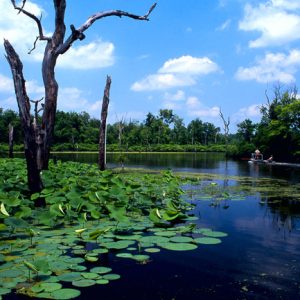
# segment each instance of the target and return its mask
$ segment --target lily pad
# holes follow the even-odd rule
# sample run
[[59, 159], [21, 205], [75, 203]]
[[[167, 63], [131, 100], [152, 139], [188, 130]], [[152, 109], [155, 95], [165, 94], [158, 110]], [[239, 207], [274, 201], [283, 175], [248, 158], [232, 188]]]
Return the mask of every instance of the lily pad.
[[91, 286], [96, 284], [96, 281], [91, 279], [84, 279], [80, 280], [77, 280], [72, 282], [72, 285], [78, 287], [86, 287]]
[[150, 253], [155, 253], [160, 252], [160, 249], [159, 248], [155, 248], [151, 247], [152, 248], [145, 248], [144, 251]]
[[100, 279], [95, 282], [98, 284], [104, 284], [102, 285], [107, 284], [109, 283], [109, 280], [105, 279]]
[[132, 258], [133, 256], [133, 254], [129, 253], [120, 253], [116, 254], [117, 257], [124, 258]]
[[90, 270], [92, 273], [102, 274], [105, 274], [111, 272], [112, 270], [111, 268], [107, 267], [95, 267]]
[[62, 288], [62, 284], [58, 283], [57, 283], [44, 282], [40, 284], [40, 287], [46, 292], [52, 292], [58, 290]]
[[168, 250], [179, 251], [184, 251], [193, 250], [197, 248], [197, 245], [189, 243], [175, 243], [170, 242], [166, 243], [159, 243], [158, 245], [163, 248]]
[[77, 297], [80, 296], [81, 292], [79, 290], [75, 289], [68, 288], [64, 288], [64, 289], [57, 290], [51, 293], [51, 295], [53, 298], [54, 299], [72, 299]]
[[158, 236], [169, 237], [173, 237], [177, 234], [175, 232], [167, 231], [160, 231], [158, 232], [154, 232], [154, 234]]
[[85, 278], [86, 279], [94, 279], [100, 277], [98, 276], [100, 275], [95, 272], [85, 272], [81, 273], [81, 276]]
[[109, 274], [103, 275], [103, 279], [110, 280], [116, 280], [120, 278], [121, 276], [118, 274], [114, 274], [113, 273]]
[[181, 236], [178, 236], [170, 238], [171, 243], [172, 242], [179, 243], [188, 243], [193, 242], [193, 238], [189, 237]]
[[202, 233], [204, 235], [210, 237], [216, 237], [214, 238], [224, 237], [228, 236], [228, 234], [224, 232], [218, 231], [206, 231]]
[[211, 237], [201, 237], [199, 238], [195, 238], [194, 241], [199, 244], [208, 244], [206, 245], [210, 244], [210, 245], [214, 244], [218, 244], [222, 242], [220, 239]]

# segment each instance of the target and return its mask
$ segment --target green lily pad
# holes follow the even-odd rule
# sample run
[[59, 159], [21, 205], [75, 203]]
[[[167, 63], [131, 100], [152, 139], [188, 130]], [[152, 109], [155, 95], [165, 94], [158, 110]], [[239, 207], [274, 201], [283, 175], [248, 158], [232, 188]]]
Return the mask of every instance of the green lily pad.
[[104, 284], [102, 285], [107, 284], [109, 283], [109, 280], [105, 279], [100, 279], [95, 282], [98, 284]]
[[92, 256], [88, 255], [90, 256], [85, 256], [85, 260], [89, 262], [97, 262], [99, 258], [94, 256]]
[[172, 242], [179, 243], [188, 243], [193, 242], [193, 238], [189, 237], [181, 236], [178, 236], [170, 238], [171, 243]]
[[144, 251], [150, 253], [155, 253], [160, 252], [160, 249], [158, 248], [154, 248], [150, 247], [152, 248], [145, 248]]
[[104, 274], [108, 273], [112, 271], [112, 269], [108, 267], [95, 267], [91, 269], [90, 272], [100, 274]]
[[118, 274], [114, 274], [113, 273], [109, 274], [103, 275], [103, 279], [110, 280], [116, 280], [120, 278], [121, 276]]
[[118, 250], [125, 249], [130, 245], [134, 244], [135, 242], [136, 241], [121, 240], [119, 241], [107, 243], [101, 244], [105, 247], [109, 249], [114, 249]]
[[95, 272], [84, 272], [80, 274], [82, 275], [81, 276], [85, 278], [86, 279], [94, 279], [99, 277], [99, 274]]
[[72, 282], [72, 285], [78, 287], [86, 287], [91, 286], [96, 284], [96, 281], [91, 279], [84, 279], [80, 280], [77, 280]]
[[150, 257], [148, 255], [138, 254], [136, 255], [132, 255], [132, 256], [131, 258], [139, 262], [143, 262], [149, 260]]
[[218, 231], [206, 231], [202, 233], [204, 235], [210, 237], [216, 237], [214, 238], [224, 237], [228, 236], [228, 234], [224, 232]]
[[193, 250], [197, 248], [197, 245], [189, 243], [175, 243], [170, 242], [166, 243], [159, 243], [158, 245], [163, 248], [168, 250], [179, 251], [184, 251]]
[[18, 277], [24, 275], [24, 272], [20, 271], [22, 270], [10, 269], [6, 269], [8, 270], [1, 271], [0, 274], [0, 278], [13, 278]]
[[124, 258], [132, 258], [133, 256], [133, 254], [129, 253], [120, 253], [116, 254], [117, 257]]
[[65, 288], [63, 289], [57, 290], [51, 293], [51, 295], [53, 298], [54, 299], [72, 299], [77, 297], [80, 296], [81, 292], [78, 290], [69, 288]]
[[58, 283], [54, 283], [44, 282], [40, 284], [40, 287], [46, 292], [52, 292], [56, 290], [58, 290], [62, 288], [62, 284]]
[[81, 273], [77, 272], [69, 272], [58, 276], [59, 280], [62, 281], [70, 282], [81, 279]]
[[169, 239], [166, 237], [161, 236], [157, 236], [153, 235], [155, 236], [145, 236], [140, 239], [140, 242], [143, 243], [153, 244], [158, 243], [165, 243], [169, 242]]
[[173, 237], [177, 234], [175, 232], [167, 231], [160, 231], [158, 232], [154, 232], [155, 235], [165, 237]]
[[0, 288], [0, 295], [2, 295], [9, 294], [11, 291], [11, 289], [5, 288]]
[[199, 244], [205, 244], [209, 245], [208, 244], [212, 245], [214, 244], [218, 244], [222, 242], [220, 239], [211, 237], [201, 237], [199, 238], [195, 238], [194, 241]]

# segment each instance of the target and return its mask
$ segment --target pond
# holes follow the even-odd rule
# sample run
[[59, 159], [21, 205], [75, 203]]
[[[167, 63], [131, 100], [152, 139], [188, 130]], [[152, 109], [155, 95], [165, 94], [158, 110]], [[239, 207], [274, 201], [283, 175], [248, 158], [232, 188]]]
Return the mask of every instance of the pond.
[[[125, 167], [136, 167], [162, 169], [169, 168], [177, 172], [191, 172], [199, 174], [203, 180], [197, 185], [188, 185], [183, 187], [187, 192], [186, 201], [197, 204], [193, 212], [198, 218], [196, 222], [198, 226], [228, 233], [219, 245], [200, 245], [197, 249], [190, 251], [170, 251], [162, 249], [159, 253], [151, 254], [151, 259], [146, 265], [112, 256], [106, 256], [105, 265], [110, 266], [122, 278], [107, 285], [90, 287], [82, 289], [81, 299], [161, 299], [300, 299], [300, 199], [299, 170], [295, 169], [264, 166], [250, 166], [247, 162], [225, 161], [223, 154], [202, 153], [194, 154], [129, 154], [125, 161]], [[91, 163], [97, 161], [97, 155], [88, 154], [56, 155], [60, 160], [73, 160]], [[109, 169], [119, 166], [116, 155], [111, 154], [107, 156]], [[2, 297], [4, 299], [21, 299], [21, 296], [11, 295]], [[203, 177], [201, 173], [208, 173]]]

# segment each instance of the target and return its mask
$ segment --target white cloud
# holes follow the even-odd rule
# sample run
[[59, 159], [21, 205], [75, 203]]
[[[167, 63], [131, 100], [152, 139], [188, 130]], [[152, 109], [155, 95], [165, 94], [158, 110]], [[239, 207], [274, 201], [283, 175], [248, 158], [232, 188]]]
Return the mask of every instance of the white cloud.
[[173, 94], [171, 93], [165, 92], [163, 96], [163, 98], [162, 107], [166, 109], [179, 110], [181, 110], [183, 107], [183, 101], [185, 100], [186, 96], [185, 97], [185, 92], [181, 90], [178, 90], [177, 92]]
[[143, 91], [148, 90], [146, 91], [157, 90], [163, 90], [176, 87], [181, 87], [193, 85], [196, 83], [194, 79], [189, 76], [182, 76], [174, 74], [170, 74], [169, 73], [165, 74], [154, 74], [150, 75], [143, 79], [139, 81], [134, 83], [131, 88], [134, 91]]
[[[44, 41], [37, 41], [36, 48], [29, 56], [28, 51], [32, 49], [36, 36], [38, 36], [38, 31], [36, 23], [28, 17], [14, 9], [10, 1], [4, 0], [0, 0], [0, 9], [1, 13], [0, 24], [0, 40], [6, 39], [10, 42], [20, 56], [22, 60], [41, 62], [43, 58], [45, 43]], [[114, 45], [110, 42], [106, 42], [99, 39], [88, 44], [73, 45], [66, 53], [59, 57], [57, 65], [61, 67], [73, 69], [94, 69], [107, 67], [113, 65], [115, 61], [114, 55]], [[46, 14], [42, 7], [30, 1], [26, 1], [25, 8], [39, 18], [42, 14], [45, 19]], [[48, 31], [44, 29], [44, 34], [47, 36], [51, 36]], [[0, 49], [3, 47], [1, 42]]]
[[163, 90], [176, 87], [181, 87], [195, 85], [198, 76], [205, 75], [218, 71], [219, 69], [218, 65], [205, 56], [201, 58], [189, 56], [181, 56], [181, 57], [168, 60], [163, 65], [156, 74], [150, 74], [145, 78], [141, 80], [134, 83], [130, 88], [135, 91], [156, 90]]
[[74, 69], [90, 69], [103, 68], [108, 67], [113, 65], [115, 61], [114, 55], [114, 48], [115, 48], [113, 44], [109, 42], [104, 42], [99, 39], [95, 41], [88, 44], [70, 48], [65, 54], [61, 55], [58, 59], [57, 66], [60, 67]]
[[235, 123], [239, 123], [246, 119], [258, 119], [261, 117], [260, 108], [263, 105], [259, 104], [252, 104], [254, 105], [249, 105], [251, 106], [241, 108], [239, 111], [234, 114], [233, 114], [232, 118], [234, 122]]
[[220, 109], [218, 106], [208, 107], [202, 104], [197, 97], [195, 97], [191, 96], [193, 97], [188, 97], [188, 98], [185, 105], [186, 105], [186, 108], [189, 115], [193, 117], [205, 118], [214, 118], [219, 117]]
[[[38, 30], [35, 22], [31, 19], [23, 14], [22, 13], [18, 14], [18, 11], [14, 9], [10, 1], [4, 0], [0, 0], [0, 9], [1, 13], [0, 24], [0, 38], [2, 42], [4, 38], [10, 42], [18, 53], [23, 59], [32, 60], [39, 60], [39, 57], [42, 55], [44, 42], [38, 42], [37, 47], [31, 55], [27, 55], [28, 51], [32, 49], [35, 38], [38, 34]], [[25, 9], [33, 13], [38, 17], [42, 14], [44, 18], [46, 14], [42, 7], [30, 1], [26, 1]], [[3, 47], [1, 42], [1, 49]], [[47, 33], [45, 30], [45, 34]]]
[[292, 41], [300, 39], [300, 33], [299, 29], [300, 25], [300, 16], [299, 12], [297, 13], [296, 9], [300, 8], [299, 1], [277, 0], [273, 0], [262, 3], [255, 7], [248, 4], [244, 8], [245, 14], [244, 19], [239, 24], [239, 29], [246, 31], [257, 31], [261, 33], [260, 37], [249, 42], [249, 47], [254, 48], [272, 46], [279, 46]]
[[1, 74], [0, 75], [0, 92], [9, 92], [13, 93], [14, 91], [14, 87], [12, 79], [5, 76]]
[[181, 90], [179, 90], [174, 94], [173, 94], [166, 92], [164, 95], [164, 99], [170, 101], [181, 101], [185, 99], [185, 92]]
[[238, 80], [256, 80], [257, 82], [264, 83], [275, 82], [290, 83], [295, 81], [294, 75], [297, 71], [297, 69], [300, 65], [300, 50], [293, 50], [287, 55], [280, 53], [270, 53], [266, 54], [264, 58], [258, 60], [254, 66], [247, 68], [240, 67], [235, 75]]
[[271, 2], [274, 6], [275, 7], [283, 8], [288, 10], [292, 10], [300, 8], [300, 4], [299, 0], [271, 0]]
[[231, 23], [231, 20], [229, 19], [227, 20], [222, 24], [218, 27], [215, 29], [218, 31], [223, 31], [229, 28]]
[[218, 70], [218, 66], [212, 61], [209, 58], [205, 57], [201, 58], [189, 56], [181, 56], [181, 57], [168, 60], [163, 65], [158, 71], [158, 73], [168, 73], [191, 74], [197, 74], [195, 75], [208, 74], [214, 72]]

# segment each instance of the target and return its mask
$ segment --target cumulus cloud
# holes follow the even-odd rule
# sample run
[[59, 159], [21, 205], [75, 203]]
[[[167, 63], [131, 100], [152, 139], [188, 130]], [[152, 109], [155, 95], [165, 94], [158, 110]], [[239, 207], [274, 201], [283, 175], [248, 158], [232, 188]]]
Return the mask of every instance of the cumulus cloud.
[[141, 80], [134, 83], [130, 88], [135, 91], [156, 90], [163, 90], [176, 87], [181, 87], [195, 85], [198, 76], [205, 75], [218, 71], [219, 69], [218, 65], [205, 56], [201, 58], [189, 56], [181, 56], [181, 57], [168, 60], [163, 65], [157, 72], [156, 74], [150, 74], [145, 78]]
[[[0, 40], [8, 39], [22, 59], [23, 60], [41, 62], [43, 58], [45, 43], [44, 41], [37, 41], [36, 48], [29, 56], [28, 51], [33, 48], [33, 44], [36, 36], [38, 36], [38, 30], [36, 24], [33, 20], [21, 13], [19, 14], [13, 7], [10, 1], [4, 0], [0, 0], [0, 9], [1, 13], [0, 24]], [[59, 57], [57, 66], [72, 69], [94, 69], [107, 67], [113, 65], [115, 61], [114, 54], [114, 46], [111, 42], [103, 41], [99, 39], [95, 41], [87, 44], [81, 44], [77, 47], [75, 43], [64, 55]], [[42, 24], [47, 15], [42, 7], [30, 1], [26, 1], [25, 8], [38, 17], [43, 16]], [[51, 36], [51, 34], [44, 27], [44, 34], [47, 36]], [[0, 45], [0, 49], [4, 46]]]
[[114, 51], [115, 47], [112, 43], [103, 41], [99, 39], [95, 41], [88, 44], [76, 47], [70, 48], [68, 52], [63, 55], [59, 56], [57, 66], [59, 67], [73, 69], [94, 69], [108, 67], [113, 65], [115, 61], [114, 55]]
[[246, 119], [251, 119], [251, 120], [255, 119], [259, 119], [261, 117], [260, 108], [263, 105], [259, 104], [252, 104], [254, 105], [249, 105], [251, 106], [241, 108], [239, 111], [234, 114], [233, 114], [232, 118], [234, 122], [235, 123], [239, 123]]
[[206, 118], [204, 117], [214, 118], [219, 117], [220, 109], [218, 106], [208, 107], [202, 104], [197, 97], [192, 96], [187, 98], [185, 105], [188, 113], [188, 114], [193, 117]]
[[[10, 1], [4, 0], [0, 0], [0, 9], [1, 13], [0, 24], [0, 39], [3, 40], [4, 38], [9, 40], [19, 54], [22, 55], [23, 59], [32, 60], [39, 60], [43, 52], [43, 48], [44, 42], [38, 42], [35, 51], [31, 55], [27, 55], [29, 49], [32, 49], [35, 38], [38, 34], [38, 30], [35, 22], [23, 14], [19, 14], [13, 7]], [[41, 7], [34, 3], [30, 1], [26, 1], [25, 8], [29, 11], [38, 17], [42, 14], [44, 18], [46, 15], [45, 11]], [[2, 44], [0, 47], [3, 48]]]
[[256, 31], [260, 32], [260, 37], [249, 42], [249, 47], [254, 48], [272, 46], [279, 46], [292, 41], [300, 39], [300, 33], [299, 29], [300, 25], [300, 15], [298, 10], [300, 5], [298, 0], [272, 0], [264, 3], [261, 3], [257, 6], [253, 6], [249, 4], [246, 5], [244, 11], [245, 14], [243, 19], [239, 24], [239, 29], [246, 31]]
[[275, 82], [290, 83], [296, 81], [294, 76], [297, 70], [300, 65], [300, 50], [291, 50], [288, 55], [281, 53], [270, 53], [266, 54], [264, 58], [258, 60], [254, 66], [246, 68], [240, 67], [235, 75], [238, 80], [254, 80], [261, 83]]
[[162, 107], [166, 109], [179, 110], [181, 110], [183, 107], [183, 103], [186, 97], [185, 94], [185, 92], [181, 90], [178, 90], [177, 92], [173, 94], [168, 92], [165, 92], [163, 96], [163, 98]]
[[0, 75], [0, 92], [12, 92], [14, 91], [14, 87], [12, 79], [5, 76], [1, 74]]

